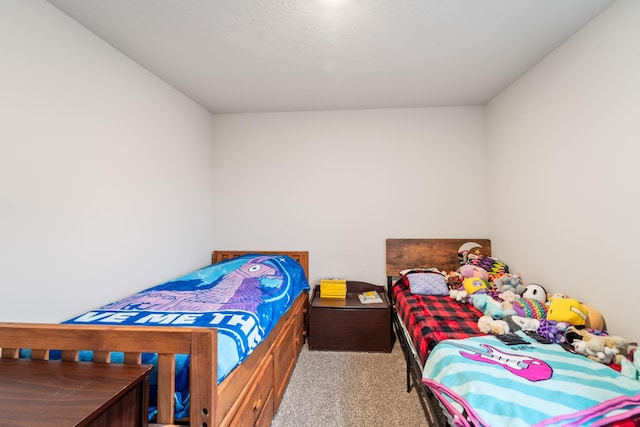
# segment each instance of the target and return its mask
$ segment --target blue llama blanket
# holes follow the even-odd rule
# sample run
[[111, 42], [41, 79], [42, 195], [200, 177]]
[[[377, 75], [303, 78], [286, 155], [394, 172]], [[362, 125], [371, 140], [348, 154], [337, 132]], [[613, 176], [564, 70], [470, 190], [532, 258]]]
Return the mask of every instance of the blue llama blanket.
[[[69, 319], [63, 323], [78, 324], [187, 326], [214, 327], [218, 329], [218, 383], [222, 380], [254, 350], [266, 337], [299, 294], [310, 288], [302, 267], [294, 260], [287, 256], [246, 255], [206, 267]], [[176, 357], [176, 417], [189, 416], [189, 356]], [[156, 380], [153, 372], [151, 378], [150, 408], [154, 406]], [[143, 363], [154, 364], [157, 360], [157, 354], [144, 354]], [[89, 361], [93, 355], [88, 351], [80, 357]], [[114, 353], [111, 360], [115, 362], [123, 356]]]

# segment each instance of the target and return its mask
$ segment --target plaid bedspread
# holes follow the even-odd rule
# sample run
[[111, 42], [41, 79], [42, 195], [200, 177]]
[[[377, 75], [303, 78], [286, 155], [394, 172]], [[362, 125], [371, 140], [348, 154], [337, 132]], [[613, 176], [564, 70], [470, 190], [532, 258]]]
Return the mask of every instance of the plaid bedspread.
[[461, 339], [473, 336], [484, 335], [478, 330], [477, 321], [482, 316], [481, 312], [471, 305], [458, 302], [447, 296], [433, 296], [415, 295], [410, 292], [408, 281], [405, 276], [393, 284], [392, 293], [398, 314], [405, 325], [411, 336], [414, 345], [420, 356], [423, 365], [427, 357], [436, 344], [446, 339]]

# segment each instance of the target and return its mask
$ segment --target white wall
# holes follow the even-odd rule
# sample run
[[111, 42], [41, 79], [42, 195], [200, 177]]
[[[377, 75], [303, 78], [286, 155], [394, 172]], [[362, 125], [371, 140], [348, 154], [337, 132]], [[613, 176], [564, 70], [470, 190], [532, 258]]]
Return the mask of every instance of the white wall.
[[0, 4], [0, 112], [0, 283], [0, 321], [61, 321], [77, 313], [131, 293], [208, 263], [211, 246], [212, 178], [210, 114], [136, 64], [44, 1], [3, 0]]
[[539, 282], [552, 292], [563, 292], [597, 308], [604, 314], [611, 332], [633, 340], [640, 340], [637, 326], [640, 322], [640, 288], [634, 269], [637, 264], [640, 229], [637, 218], [640, 211], [640, 170], [638, 163], [640, 152], [640, 3], [633, 0], [619, 0], [524, 76], [487, 105], [487, 136], [489, 151], [489, 192], [504, 196], [489, 205], [490, 231], [495, 255], [505, 257], [514, 272], [522, 272], [525, 282]]
[[385, 283], [385, 239], [391, 238], [487, 236], [486, 147], [484, 137], [484, 113], [482, 107], [336, 111], [233, 115], [214, 115], [214, 171], [216, 208], [213, 223], [216, 246], [225, 249], [245, 249], [310, 250], [310, 281], [314, 283], [321, 277], [338, 276], [381, 284]]
[[596, 306], [604, 313], [612, 331], [637, 341], [639, 293], [632, 274], [640, 231], [634, 220], [639, 206], [637, 169], [640, 99], [639, 2], [620, 0], [490, 103], [486, 109], [478, 107], [317, 112], [214, 116], [211, 129], [211, 115], [103, 42], [44, 1], [3, 0], [0, 4], [0, 115], [0, 287], [0, 321], [57, 321], [207, 263], [210, 249], [309, 249], [312, 281], [331, 275], [380, 283], [384, 282], [384, 242], [387, 237], [491, 237], [495, 251], [528, 281], [542, 282], [551, 292], [562, 291]]

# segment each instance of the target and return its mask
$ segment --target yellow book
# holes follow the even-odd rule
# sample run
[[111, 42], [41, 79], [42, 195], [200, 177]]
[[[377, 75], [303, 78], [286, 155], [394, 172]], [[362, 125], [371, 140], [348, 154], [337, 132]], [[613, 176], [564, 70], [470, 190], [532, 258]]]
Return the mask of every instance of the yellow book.
[[327, 298], [346, 299], [346, 279], [341, 279], [325, 278], [320, 280], [320, 298]]

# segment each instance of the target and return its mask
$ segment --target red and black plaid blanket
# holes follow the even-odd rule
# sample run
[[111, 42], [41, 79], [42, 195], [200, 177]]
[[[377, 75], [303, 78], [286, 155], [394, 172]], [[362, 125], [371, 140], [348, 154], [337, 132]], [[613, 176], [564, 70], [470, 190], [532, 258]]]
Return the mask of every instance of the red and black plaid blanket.
[[471, 305], [455, 301], [448, 296], [429, 296], [412, 294], [405, 275], [393, 285], [392, 292], [398, 314], [407, 329], [420, 356], [423, 365], [428, 355], [438, 342], [448, 339], [460, 339], [480, 335], [485, 335], [478, 330], [477, 321], [482, 316], [481, 312]]

